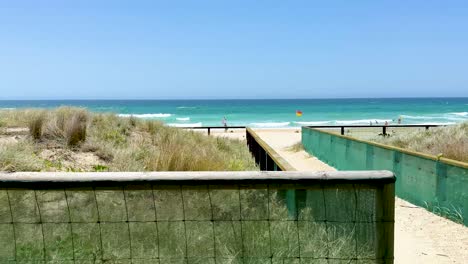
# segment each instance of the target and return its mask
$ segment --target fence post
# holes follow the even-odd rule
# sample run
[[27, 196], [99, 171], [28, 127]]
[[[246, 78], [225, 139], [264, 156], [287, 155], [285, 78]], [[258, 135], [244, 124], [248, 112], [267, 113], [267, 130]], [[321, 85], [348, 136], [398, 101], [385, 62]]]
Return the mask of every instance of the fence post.
[[424, 127], [427, 129], [425, 130], [429, 130], [429, 126]]
[[208, 127], [208, 135], [210, 135], [210, 127]]
[[386, 133], [386, 126], [383, 126], [382, 129], [383, 129], [382, 132], [385, 137]]
[[259, 163], [258, 161], [261, 172], [262, 171], [266, 170], [266, 163], [265, 154], [266, 154], [264, 149], [261, 147], [258, 148], [259, 156]]
[[344, 126], [341, 126], [341, 135], [344, 135], [345, 130]]

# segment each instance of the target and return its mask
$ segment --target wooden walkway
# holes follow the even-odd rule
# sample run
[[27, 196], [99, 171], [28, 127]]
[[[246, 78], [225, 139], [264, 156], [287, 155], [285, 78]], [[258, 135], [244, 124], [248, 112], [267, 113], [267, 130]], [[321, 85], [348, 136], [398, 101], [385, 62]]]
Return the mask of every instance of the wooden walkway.
[[296, 130], [286, 129], [282, 130], [278, 129], [276, 130], [255, 130], [258, 136], [262, 139], [281, 156], [293, 167], [297, 170], [302, 171], [334, 171], [335, 169], [315, 157], [312, 156], [303, 150], [297, 151], [290, 150], [291, 146], [301, 141], [301, 135], [300, 131], [296, 133]]

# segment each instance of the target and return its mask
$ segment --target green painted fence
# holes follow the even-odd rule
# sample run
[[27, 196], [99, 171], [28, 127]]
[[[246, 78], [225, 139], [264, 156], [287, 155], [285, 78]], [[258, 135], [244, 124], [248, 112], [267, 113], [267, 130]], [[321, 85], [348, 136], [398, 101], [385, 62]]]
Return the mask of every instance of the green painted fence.
[[397, 178], [396, 187], [397, 196], [417, 205], [424, 207], [433, 212], [437, 213], [468, 226], [468, 164], [443, 158], [436, 157], [376, 143], [339, 135], [321, 130], [302, 127], [302, 142], [306, 151], [340, 170], [389, 170], [394, 172]]
[[394, 189], [395, 178], [392, 173], [386, 171], [358, 172], [307, 173], [301, 172], [189, 172], [127, 173], [30, 173], [0, 174], [0, 263], [157, 263], [161, 264], [174, 263], [226, 264], [231, 263], [273, 264], [348, 263], [393, 263]]

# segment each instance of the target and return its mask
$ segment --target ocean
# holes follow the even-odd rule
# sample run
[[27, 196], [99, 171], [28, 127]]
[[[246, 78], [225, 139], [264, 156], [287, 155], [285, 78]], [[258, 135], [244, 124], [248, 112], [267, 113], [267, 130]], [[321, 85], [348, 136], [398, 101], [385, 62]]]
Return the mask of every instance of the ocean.
[[[468, 98], [395, 98], [387, 99], [381, 98], [371, 99], [312, 99], [256, 100], [27, 100], [16, 101], [12, 100], [0, 101], [0, 109], [41, 108], [52, 108], [66, 105], [86, 108], [94, 112], [109, 112], [124, 116], [134, 116], [140, 118], [159, 120], [169, 125], [178, 127], [221, 126], [223, 117], [227, 118], [227, 124], [231, 126], [248, 126], [262, 128], [298, 127], [306, 125], [365, 125], [371, 122], [382, 124], [386, 121], [390, 124], [396, 124], [399, 117], [403, 124], [438, 124], [445, 125], [468, 121]], [[303, 112], [302, 116], [295, 115], [298, 110]]]

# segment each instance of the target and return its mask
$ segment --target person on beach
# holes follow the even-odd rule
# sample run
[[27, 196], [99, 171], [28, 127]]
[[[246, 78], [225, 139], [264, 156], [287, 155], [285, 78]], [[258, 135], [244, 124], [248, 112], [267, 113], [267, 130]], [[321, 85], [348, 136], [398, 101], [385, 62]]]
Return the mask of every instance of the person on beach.
[[227, 121], [226, 117], [223, 117], [222, 121], [222, 125], [225, 127], [225, 131], [226, 133], [228, 129], [227, 126]]

